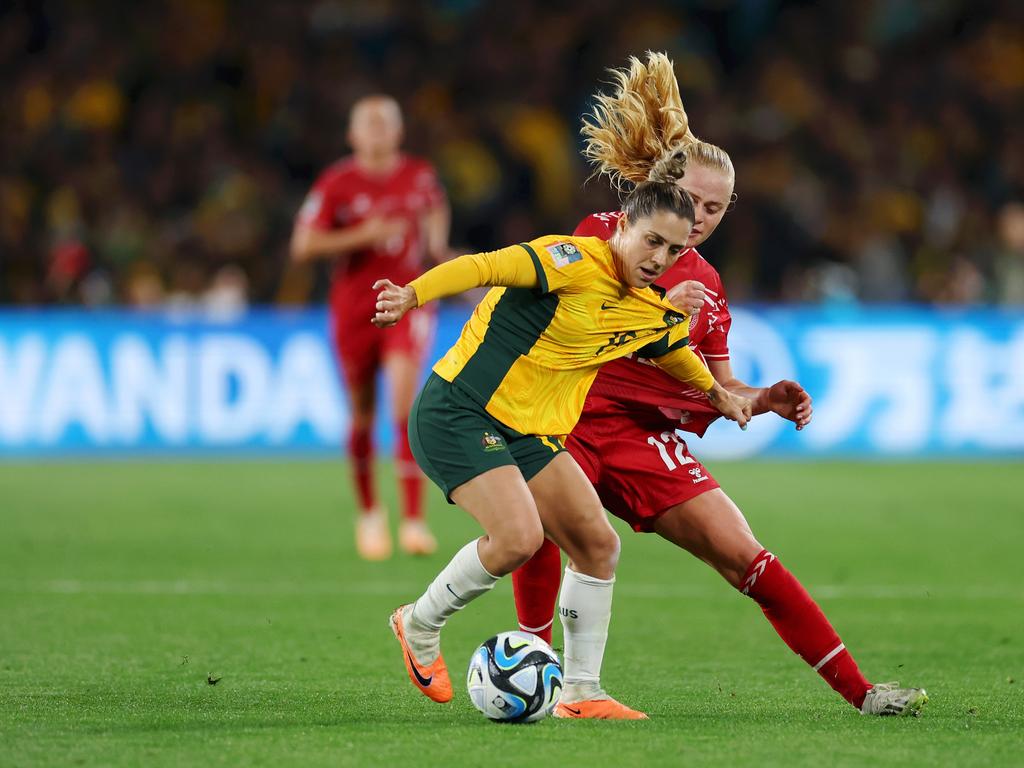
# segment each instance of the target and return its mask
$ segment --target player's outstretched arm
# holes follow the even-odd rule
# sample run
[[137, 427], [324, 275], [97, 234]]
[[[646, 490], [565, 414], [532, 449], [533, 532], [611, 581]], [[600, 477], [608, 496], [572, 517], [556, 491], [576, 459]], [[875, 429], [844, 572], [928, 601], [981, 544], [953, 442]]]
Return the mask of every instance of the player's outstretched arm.
[[[780, 381], [771, 387], [758, 388], [747, 385], [733, 374], [730, 362], [726, 360], [708, 360], [708, 366], [716, 381], [732, 394], [752, 400], [752, 415], [773, 412], [795, 423], [798, 430], [803, 429], [811, 420], [811, 398], [796, 381]], [[668, 290], [665, 298], [673, 305], [690, 315], [700, 312], [706, 302], [707, 296], [705, 287], [700, 281], [688, 280], [677, 284]]]
[[378, 292], [375, 317], [370, 321], [379, 327], [389, 327], [397, 323], [409, 311], [430, 301], [460, 294], [473, 288], [485, 286], [536, 287], [540, 282], [533, 260], [525, 248], [517, 245], [495, 251], [461, 256], [434, 267], [405, 286], [398, 286], [385, 278], [376, 281], [372, 288]]
[[295, 226], [290, 243], [290, 255], [293, 261], [301, 262], [340, 257], [363, 249], [385, 247], [391, 239], [403, 237], [408, 225], [405, 219], [397, 218], [372, 218], [351, 226], [332, 230], [322, 230], [308, 223], [300, 222]]
[[422, 227], [425, 234], [427, 258], [434, 263], [440, 263], [451, 259], [453, 255], [449, 242], [451, 215], [450, 207], [446, 200], [429, 210], [423, 217]]
[[797, 381], [782, 380], [769, 387], [751, 387], [740, 380], [734, 375], [729, 360], [710, 360], [708, 366], [715, 379], [725, 388], [734, 394], [746, 397], [753, 401], [753, 415], [771, 412], [794, 423], [797, 430], [801, 430], [809, 424], [813, 416], [812, 398]]
[[681, 381], [706, 392], [711, 403], [727, 418], [737, 422], [742, 429], [746, 429], [747, 424], [752, 416], [753, 401], [743, 396], [732, 393], [715, 380], [710, 371], [687, 344], [683, 344], [679, 347], [651, 361], [659, 367]]

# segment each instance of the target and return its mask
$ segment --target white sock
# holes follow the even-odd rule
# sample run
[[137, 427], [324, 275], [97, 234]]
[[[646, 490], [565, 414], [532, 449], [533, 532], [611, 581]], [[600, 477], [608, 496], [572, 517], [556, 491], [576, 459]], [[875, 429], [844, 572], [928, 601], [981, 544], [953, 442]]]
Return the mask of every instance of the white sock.
[[407, 639], [419, 663], [430, 664], [439, 654], [439, 632], [450, 616], [476, 598], [492, 589], [499, 577], [493, 576], [483, 566], [478, 555], [478, 540], [473, 540], [459, 550], [428, 587], [424, 593], [405, 614], [404, 619], [407, 626]]
[[610, 621], [614, 578], [605, 580], [578, 573], [567, 566], [561, 588], [559, 599], [559, 611], [564, 632], [564, 688], [562, 694], [563, 700], [569, 702], [589, 699], [602, 694], [600, 687], [600, 674]]

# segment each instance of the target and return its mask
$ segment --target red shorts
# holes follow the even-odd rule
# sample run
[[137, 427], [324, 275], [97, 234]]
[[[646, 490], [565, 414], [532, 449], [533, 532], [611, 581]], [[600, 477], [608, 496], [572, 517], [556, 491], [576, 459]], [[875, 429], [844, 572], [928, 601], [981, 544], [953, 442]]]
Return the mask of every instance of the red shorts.
[[433, 343], [436, 321], [436, 306], [430, 305], [409, 312], [397, 325], [390, 328], [382, 329], [372, 325], [370, 321], [374, 309], [361, 312], [342, 312], [332, 308], [331, 314], [332, 338], [347, 387], [351, 390], [373, 383], [384, 359], [393, 354], [409, 356], [422, 363]]
[[675, 431], [676, 423], [656, 418], [645, 419], [627, 414], [595, 415], [584, 413], [565, 444], [597, 491], [605, 508], [640, 532], [651, 532], [658, 517], [672, 507], [720, 486], [703, 465], [692, 456], [685, 441]]

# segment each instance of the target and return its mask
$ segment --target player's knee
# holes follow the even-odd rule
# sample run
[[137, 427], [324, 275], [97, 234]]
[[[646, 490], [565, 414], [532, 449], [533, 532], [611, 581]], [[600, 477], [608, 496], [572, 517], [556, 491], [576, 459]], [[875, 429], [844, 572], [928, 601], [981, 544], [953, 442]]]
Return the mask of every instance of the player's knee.
[[350, 412], [350, 434], [359, 434], [372, 430], [374, 419], [374, 413], [372, 409], [361, 411], [353, 409]]
[[621, 540], [615, 531], [609, 527], [600, 540], [598, 552], [602, 564], [609, 572], [614, 573], [617, 565], [621, 548]]
[[583, 572], [602, 578], [611, 578], [614, 574], [618, 561], [621, 542], [611, 525], [596, 527], [581, 543], [580, 550], [573, 560], [582, 568]]
[[515, 567], [517, 568], [532, 558], [535, 553], [540, 549], [544, 541], [543, 529], [538, 525], [536, 529], [525, 532], [513, 548], [512, 555], [516, 562]]
[[504, 566], [510, 571], [514, 570], [529, 560], [540, 548], [544, 541], [543, 529], [538, 520], [537, 524], [525, 524], [513, 527], [504, 532], [500, 540], [496, 542], [499, 546]]
[[353, 429], [365, 429], [373, 426], [376, 408], [375, 395], [373, 391], [364, 391], [359, 390], [350, 392], [350, 424]]

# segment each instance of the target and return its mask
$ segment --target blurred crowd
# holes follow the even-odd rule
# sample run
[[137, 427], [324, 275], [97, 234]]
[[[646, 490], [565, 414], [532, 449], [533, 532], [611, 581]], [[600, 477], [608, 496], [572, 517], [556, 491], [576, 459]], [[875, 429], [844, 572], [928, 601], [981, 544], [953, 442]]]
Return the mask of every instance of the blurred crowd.
[[406, 111], [407, 148], [436, 162], [453, 206], [452, 245], [463, 250], [485, 250], [545, 233], [569, 232], [585, 212], [614, 208], [617, 200], [580, 160], [579, 122], [607, 68], [654, 48], [672, 56], [696, 135], [728, 149], [737, 168], [737, 203], [702, 251], [721, 269], [733, 301], [892, 302], [1024, 304], [1024, 4], [1011, 0], [879, 0], [819, 2], [700, 0], [637, 3], [446, 0], [430, 3], [328, 0], [180, 0], [173, 2], [0, 1], [0, 61], [4, 81], [0, 132], [0, 303], [241, 307], [249, 303], [304, 303], [322, 295], [324, 274], [289, 265], [287, 250], [293, 216], [317, 172], [343, 153], [347, 109], [358, 96], [380, 90], [397, 96]]

